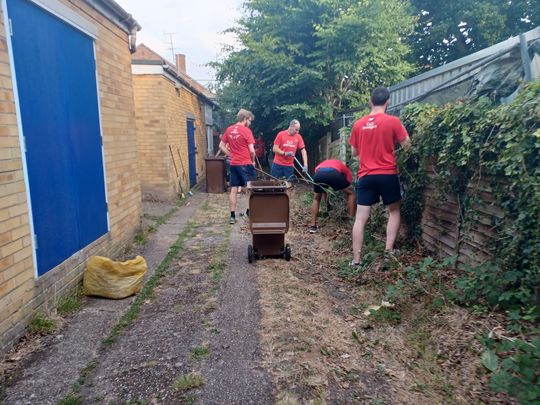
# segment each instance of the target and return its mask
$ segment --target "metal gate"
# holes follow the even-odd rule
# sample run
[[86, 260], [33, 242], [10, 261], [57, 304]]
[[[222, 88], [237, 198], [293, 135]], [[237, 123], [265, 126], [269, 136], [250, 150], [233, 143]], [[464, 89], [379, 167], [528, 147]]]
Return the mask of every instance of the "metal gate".
[[27, 0], [7, 0], [8, 15], [12, 31], [11, 42], [19, 110], [25, 144], [25, 156], [34, 233], [38, 276], [43, 274], [107, 232], [108, 226], [103, 164], [93, 39], [67, 23]]

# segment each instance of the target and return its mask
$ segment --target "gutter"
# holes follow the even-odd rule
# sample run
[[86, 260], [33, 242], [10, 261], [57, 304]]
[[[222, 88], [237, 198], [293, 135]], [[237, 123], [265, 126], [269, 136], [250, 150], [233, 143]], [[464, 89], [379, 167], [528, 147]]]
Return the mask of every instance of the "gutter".
[[142, 29], [139, 23], [135, 20], [133, 16], [126, 11], [117, 3], [113, 0], [83, 0], [88, 4], [101, 13], [131, 37], [129, 38], [130, 44], [130, 51], [135, 52], [136, 33]]

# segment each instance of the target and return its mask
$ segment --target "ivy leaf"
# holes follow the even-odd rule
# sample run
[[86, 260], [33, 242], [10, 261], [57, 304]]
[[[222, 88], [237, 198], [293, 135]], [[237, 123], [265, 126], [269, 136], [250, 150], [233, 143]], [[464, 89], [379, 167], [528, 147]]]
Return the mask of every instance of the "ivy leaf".
[[492, 350], [488, 349], [486, 350], [485, 350], [482, 356], [482, 362], [485, 368], [489, 370], [490, 372], [494, 372], [497, 369], [498, 365], [498, 357], [496, 353]]

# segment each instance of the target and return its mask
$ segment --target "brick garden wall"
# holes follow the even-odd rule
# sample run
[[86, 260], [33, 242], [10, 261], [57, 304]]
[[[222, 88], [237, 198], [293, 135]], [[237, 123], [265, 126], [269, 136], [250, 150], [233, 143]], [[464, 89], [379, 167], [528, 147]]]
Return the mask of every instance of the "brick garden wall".
[[98, 38], [96, 42], [96, 53], [102, 133], [104, 149], [110, 225], [110, 232], [41, 277], [35, 278], [29, 223], [29, 213], [23, 172], [12, 80], [3, 17], [0, 21], [0, 309], [0, 352], [4, 351], [16, 342], [23, 333], [31, 317], [36, 310], [48, 310], [54, 308], [60, 298], [77, 286], [81, 279], [86, 259], [94, 253], [113, 257], [130, 243], [135, 232], [140, 227], [141, 205], [140, 183], [137, 175], [138, 167], [130, 59], [127, 38], [127, 34], [81, 0], [68, 1], [64, 0], [64, 4], [95, 23], [98, 28]]

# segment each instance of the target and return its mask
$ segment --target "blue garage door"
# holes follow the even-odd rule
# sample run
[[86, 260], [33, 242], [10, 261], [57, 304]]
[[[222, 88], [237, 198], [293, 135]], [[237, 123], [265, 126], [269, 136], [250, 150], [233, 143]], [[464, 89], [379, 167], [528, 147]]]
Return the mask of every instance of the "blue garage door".
[[93, 39], [27, 0], [7, 0], [12, 32], [11, 40], [23, 133], [26, 145], [26, 160], [36, 243], [38, 274], [42, 275], [82, 248], [106, 233], [108, 229], [96, 80]]
[[196, 156], [197, 152], [195, 140], [195, 121], [188, 119], [187, 122], [188, 149], [189, 171], [190, 187], [194, 187], [197, 182], [196, 161]]

